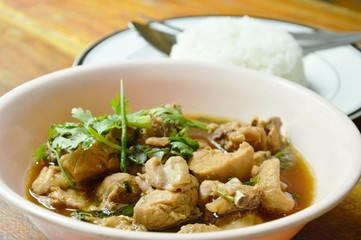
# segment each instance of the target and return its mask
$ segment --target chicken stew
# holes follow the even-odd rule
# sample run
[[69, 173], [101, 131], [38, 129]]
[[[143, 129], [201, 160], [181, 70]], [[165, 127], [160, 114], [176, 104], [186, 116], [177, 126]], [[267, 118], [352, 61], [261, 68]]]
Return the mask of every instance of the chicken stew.
[[123, 93], [112, 101], [113, 114], [93, 118], [90, 111], [77, 108], [72, 109], [72, 115], [79, 122], [65, 123], [51, 126], [48, 141], [35, 151], [36, 161], [30, 170], [26, 187], [28, 199], [52, 211], [83, 221], [103, 226], [136, 231], [162, 231], [182, 233], [217, 231], [249, 226], [269, 221], [289, 215], [307, 207], [312, 203], [313, 197], [314, 180], [307, 164], [301, 155], [285, 138], [281, 132], [282, 123], [280, 117], [273, 117], [265, 121], [254, 118], [248, 123], [195, 116], [185, 116], [178, 104], [171, 104], [131, 113], [127, 111]]

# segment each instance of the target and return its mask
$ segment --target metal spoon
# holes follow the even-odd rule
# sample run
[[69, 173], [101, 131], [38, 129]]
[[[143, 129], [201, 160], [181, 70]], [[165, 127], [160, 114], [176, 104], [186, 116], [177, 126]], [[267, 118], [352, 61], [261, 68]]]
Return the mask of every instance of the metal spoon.
[[[290, 33], [299, 43], [303, 51], [304, 55], [308, 54], [315, 51], [326, 49], [349, 44], [361, 41], [361, 32], [337, 32], [315, 31], [317, 32], [305, 33]], [[161, 22], [157, 22], [157, 24], [161, 24], [163, 28], [168, 28], [168, 30], [163, 30], [157, 29], [150, 24], [144, 24], [137, 22], [129, 22], [129, 28], [133, 29], [139, 33], [143, 38], [156, 48], [161, 51], [168, 55], [170, 54], [172, 46], [176, 43], [176, 34], [182, 31], [182, 30]]]

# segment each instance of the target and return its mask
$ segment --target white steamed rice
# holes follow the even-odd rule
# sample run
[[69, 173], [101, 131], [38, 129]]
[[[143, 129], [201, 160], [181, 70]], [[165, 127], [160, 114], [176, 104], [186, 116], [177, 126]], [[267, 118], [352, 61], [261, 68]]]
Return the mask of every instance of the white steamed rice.
[[297, 41], [287, 32], [272, 25], [250, 17], [240, 17], [242, 18], [226, 17], [210, 17], [200, 21], [196, 24], [192, 25], [177, 35], [177, 43], [173, 46], [170, 57], [174, 59], [186, 59], [226, 63], [250, 68], [274, 74], [306, 86], [307, 82], [304, 75], [304, 70], [302, 61], [303, 57], [303, 52]]

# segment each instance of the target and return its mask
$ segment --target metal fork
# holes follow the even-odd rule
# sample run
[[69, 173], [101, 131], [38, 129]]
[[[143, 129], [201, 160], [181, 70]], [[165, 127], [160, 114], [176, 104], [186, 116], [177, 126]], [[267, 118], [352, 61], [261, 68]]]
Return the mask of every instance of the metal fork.
[[[289, 32], [298, 42], [303, 50], [304, 55], [314, 52], [319, 50], [326, 49], [349, 44], [361, 41], [361, 32], [336, 32], [317, 31], [308, 33], [294, 32]], [[134, 29], [136, 31], [147, 41], [156, 48], [161, 51], [168, 55], [170, 54], [172, 46], [176, 43], [176, 34], [182, 31], [182, 29], [177, 28], [164, 22], [151, 21], [147, 24], [132, 21], [128, 24], [130, 29]], [[162, 29], [154, 27], [152, 23], [158, 24]]]

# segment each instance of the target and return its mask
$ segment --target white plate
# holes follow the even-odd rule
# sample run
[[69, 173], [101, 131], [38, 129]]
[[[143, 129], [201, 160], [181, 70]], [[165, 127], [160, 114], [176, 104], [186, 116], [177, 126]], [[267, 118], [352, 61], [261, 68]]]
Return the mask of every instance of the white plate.
[[[320, 51], [307, 55], [304, 59], [305, 73], [307, 78], [310, 83], [310, 88], [322, 96], [330, 101], [353, 119], [361, 115], [361, 52], [356, 48], [350, 45]], [[154, 58], [164, 58], [168, 57], [151, 46], [141, 37], [135, 32], [129, 29], [123, 31], [117, 32], [103, 38], [96, 42], [88, 48], [75, 60], [74, 65], [96, 64], [129, 59]], [[311, 32], [316, 30], [308, 27], [292, 23], [266, 19], [259, 19], [275, 25], [288, 31], [299, 32]], [[208, 16], [198, 16], [196, 17], [188, 17], [169, 19], [166, 22], [183, 29], [187, 26]]]

